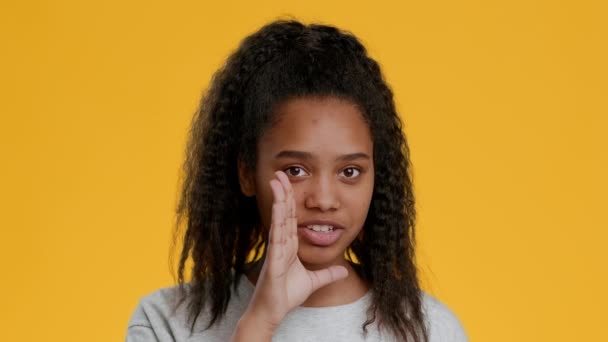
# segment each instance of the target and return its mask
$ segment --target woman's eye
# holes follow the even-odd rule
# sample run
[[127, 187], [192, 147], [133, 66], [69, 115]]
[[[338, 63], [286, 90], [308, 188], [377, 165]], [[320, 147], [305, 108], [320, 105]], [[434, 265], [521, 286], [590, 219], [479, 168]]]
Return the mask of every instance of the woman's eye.
[[288, 176], [297, 177], [299, 177], [307, 175], [303, 168], [295, 166], [285, 169], [284, 171]]
[[342, 174], [347, 178], [353, 178], [357, 177], [360, 173], [360, 170], [359, 170], [355, 168], [351, 167], [343, 170], [341, 173]]

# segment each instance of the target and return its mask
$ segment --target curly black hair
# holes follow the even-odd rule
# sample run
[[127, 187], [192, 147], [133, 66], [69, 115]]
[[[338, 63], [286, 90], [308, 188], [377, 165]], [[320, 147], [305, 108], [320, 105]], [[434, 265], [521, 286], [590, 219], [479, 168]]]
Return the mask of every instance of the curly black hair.
[[[260, 138], [273, 122], [274, 108], [289, 99], [300, 97], [336, 97], [350, 101], [361, 109], [372, 135], [374, 150], [375, 185], [368, 214], [360, 237], [351, 244], [350, 251], [357, 259], [353, 266], [360, 277], [370, 284], [373, 298], [362, 326], [363, 331], [378, 318], [379, 327], [386, 327], [402, 340], [427, 341], [428, 337], [415, 261], [415, 213], [409, 150], [395, 106], [392, 91], [384, 80], [380, 67], [354, 35], [332, 26], [316, 24], [306, 25], [295, 20], [280, 20], [269, 23], [243, 40], [238, 48], [215, 75], [193, 119], [187, 148], [181, 196], [177, 208], [177, 227], [173, 242], [182, 242], [177, 279], [185, 295], [185, 272], [191, 271], [188, 311], [192, 329], [202, 309], [209, 306], [211, 314], [208, 328], [225, 314], [231, 295], [230, 286], [236, 287], [250, 265], [251, 253], [257, 258], [265, 252], [262, 247], [266, 239], [255, 200], [242, 194], [239, 184], [237, 163], [240, 159], [248, 170], [256, 170], [256, 147]], [[178, 234], [183, 223], [185, 231]]]

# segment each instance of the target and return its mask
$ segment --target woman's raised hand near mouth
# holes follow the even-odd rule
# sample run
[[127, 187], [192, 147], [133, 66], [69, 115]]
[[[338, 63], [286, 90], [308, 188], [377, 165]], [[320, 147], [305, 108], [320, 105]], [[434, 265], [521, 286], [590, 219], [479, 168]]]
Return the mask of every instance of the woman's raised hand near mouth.
[[[331, 266], [325, 269], [314, 271], [307, 270], [302, 264], [297, 255], [298, 251], [298, 243], [296, 208], [293, 189], [287, 176], [283, 171], [276, 171], [276, 178], [270, 181], [274, 198], [267, 253], [257, 281], [256, 287], [248, 308], [243, 316], [235, 333], [235, 337], [246, 336], [237, 331], [241, 328], [245, 329], [249, 325], [270, 332], [270, 337], [287, 313], [304, 302], [314, 291], [330, 283], [346, 277], [348, 273], [344, 266]], [[265, 337], [259, 340], [267, 340]]]

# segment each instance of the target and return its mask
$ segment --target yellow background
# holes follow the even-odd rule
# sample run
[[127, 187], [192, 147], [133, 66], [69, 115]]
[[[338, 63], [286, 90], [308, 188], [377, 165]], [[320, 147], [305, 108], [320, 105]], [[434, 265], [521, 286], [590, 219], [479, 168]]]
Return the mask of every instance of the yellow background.
[[419, 214], [419, 261], [426, 289], [448, 305], [461, 319], [472, 341], [608, 341], [605, 329], [608, 249], [606, 207], [608, 164], [607, 47], [606, 7], [599, 1], [376, 1], [357, 3], [350, 1], [76, 1], [3, 1], [0, 6], [1, 80], [0, 122], [1, 266], [0, 341], [122, 341], [128, 320], [140, 297], [160, 287], [172, 285], [168, 256], [179, 172], [189, 120], [211, 76], [242, 38], [278, 16], [293, 15], [301, 20], [335, 24], [358, 35], [382, 65], [404, 119], [412, 150]]

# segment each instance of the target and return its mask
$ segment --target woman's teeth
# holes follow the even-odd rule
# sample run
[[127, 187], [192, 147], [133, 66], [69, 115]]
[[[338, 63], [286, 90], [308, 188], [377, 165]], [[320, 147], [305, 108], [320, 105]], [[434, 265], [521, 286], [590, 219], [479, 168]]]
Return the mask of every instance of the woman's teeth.
[[328, 232], [333, 231], [333, 226], [327, 225], [307, 225], [307, 228], [318, 232]]

